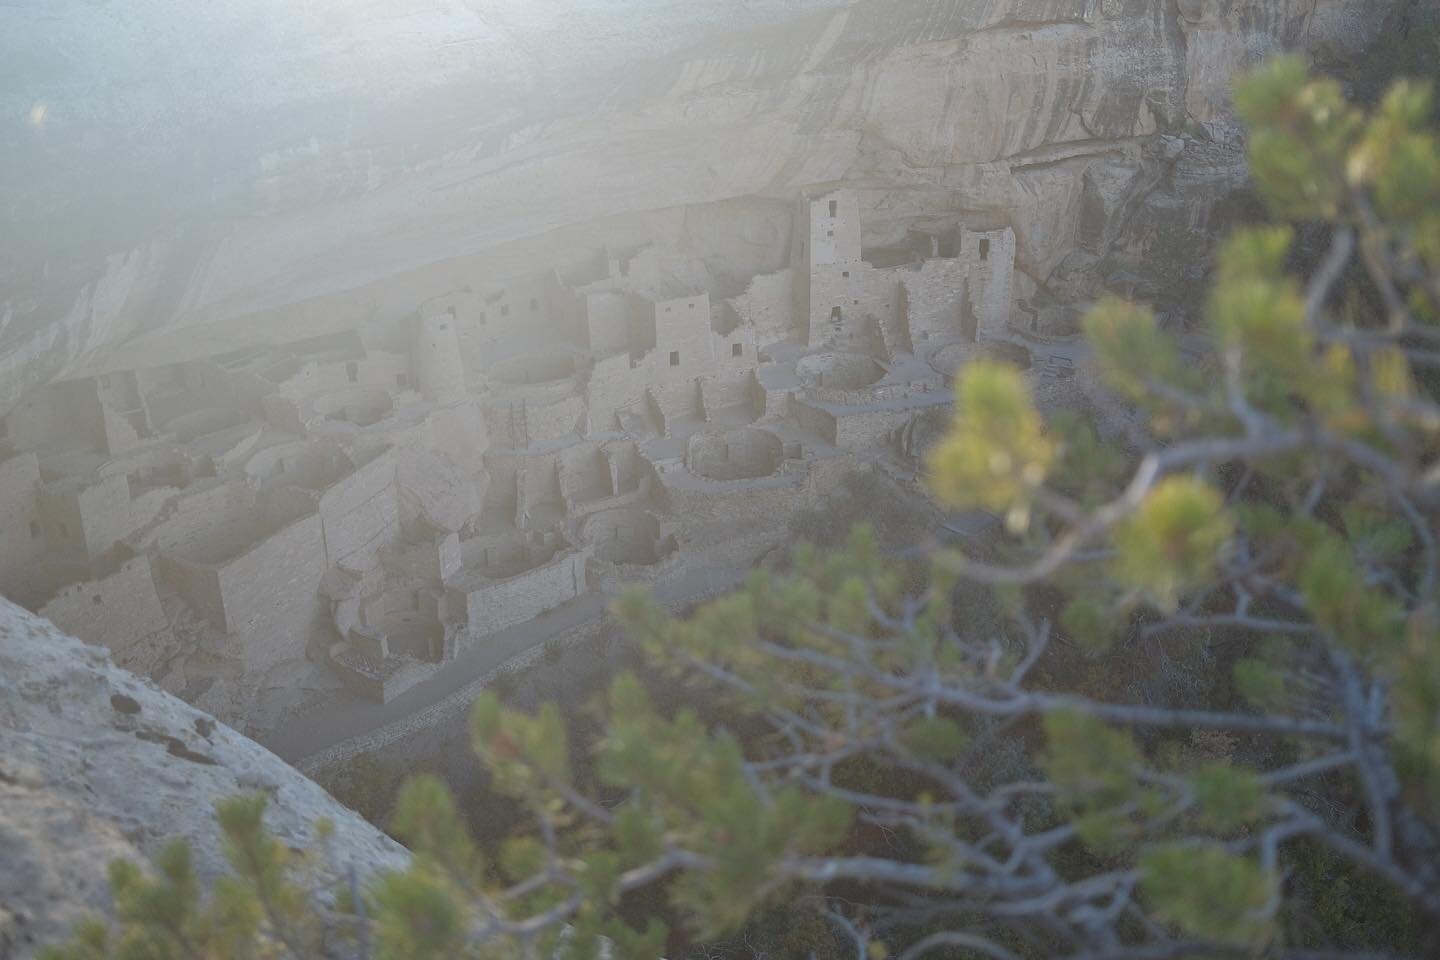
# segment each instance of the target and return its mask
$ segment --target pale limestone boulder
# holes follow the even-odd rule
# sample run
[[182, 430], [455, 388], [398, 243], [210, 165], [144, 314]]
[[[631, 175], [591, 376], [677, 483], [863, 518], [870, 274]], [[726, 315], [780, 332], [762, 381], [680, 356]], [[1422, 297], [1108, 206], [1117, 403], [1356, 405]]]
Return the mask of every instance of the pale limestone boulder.
[[116, 857], [144, 860], [177, 836], [191, 842], [198, 874], [207, 884], [226, 870], [214, 809], [218, 800], [258, 790], [268, 794], [267, 823], [275, 836], [295, 850], [313, 847], [316, 821], [326, 817], [336, 825], [331, 849], [337, 869], [355, 868], [362, 878], [407, 865], [405, 850], [261, 746], [138, 677], [113, 665], [106, 651], [64, 635], [46, 621], [0, 599], [0, 957], [26, 957], [63, 934], [81, 915], [108, 907], [105, 866]]

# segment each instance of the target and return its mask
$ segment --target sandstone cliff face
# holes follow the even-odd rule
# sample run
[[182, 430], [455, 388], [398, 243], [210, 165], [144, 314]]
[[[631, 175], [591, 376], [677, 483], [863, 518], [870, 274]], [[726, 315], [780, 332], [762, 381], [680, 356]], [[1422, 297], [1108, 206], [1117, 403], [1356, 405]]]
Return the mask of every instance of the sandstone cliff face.
[[1056, 325], [1104, 287], [1155, 297], [1198, 275], [1215, 210], [1244, 179], [1243, 144], [1227, 101], [1234, 72], [1279, 49], [1343, 60], [1367, 44], [1396, 0], [772, 0], [720, 7], [705, 0], [567, 0], [557, 3], [408, 0], [376, 6], [248, 0], [220, 18], [209, 6], [148, 0], [125, 13], [104, 1], [59, 13], [37, 0], [0, 10], [0, 101], [6, 116], [28, 118], [12, 136], [17, 230], [0, 249], [0, 412], [31, 386], [52, 379], [218, 352], [233, 346], [400, 316], [428, 297], [482, 278], [503, 281], [651, 230], [654, 211], [758, 197], [787, 199], [808, 186], [846, 180], [861, 192], [870, 245], [896, 241], [911, 225], [951, 220], [1014, 226], [1019, 242], [1021, 322]]
[[106, 652], [64, 635], [44, 621], [0, 599], [0, 957], [28, 957], [41, 945], [61, 939], [78, 918], [108, 908], [105, 865], [116, 857], [143, 860], [176, 836], [192, 842], [198, 874], [208, 882], [225, 870], [214, 806], [217, 801], [240, 793], [263, 791], [271, 796], [266, 820], [276, 836], [295, 849], [311, 847], [316, 820], [327, 817], [337, 825], [332, 847], [339, 865], [352, 865], [363, 878], [380, 869], [404, 867], [405, 851], [262, 747], [141, 679], [112, 665]]

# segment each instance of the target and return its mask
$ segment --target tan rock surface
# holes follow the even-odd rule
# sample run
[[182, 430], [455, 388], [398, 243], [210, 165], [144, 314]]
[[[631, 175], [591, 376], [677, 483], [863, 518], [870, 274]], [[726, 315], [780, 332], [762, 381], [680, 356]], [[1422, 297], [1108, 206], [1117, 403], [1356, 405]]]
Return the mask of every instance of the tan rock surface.
[[[413, 0], [339, 15], [334, 2], [272, 10], [276, 0], [247, 0], [218, 20], [209, 7], [148, 0], [128, 15], [145, 34], [146, 64], [133, 62], [125, 30], [84, 29], [94, 11], [55, 15], [42, 4], [3, 8], [0, 50], [18, 81], [0, 93], [5, 115], [33, 118], [17, 144], [18, 182], [35, 182], [20, 205], [0, 255], [0, 411], [39, 381], [222, 351], [228, 346], [400, 316], [439, 290], [530, 273], [538, 262], [588, 254], [601, 240], [644, 230], [652, 211], [757, 196], [786, 197], [809, 185], [846, 180], [862, 191], [871, 241], [898, 237], [918, 217], [985, 216], [1015, 226], [1028, 282], [1060, 304], [1082, 302], [1126, 274], [1198, 259], [1213, 208], [1244, 179], [1243, 153], [1226, 94], [1235, 71], [1283, 48], [1353, 54], [1374, 33], [1393, 0], [765, 0], [718, 16], [709, 0], [476, 4], [458, 0]], [[144, 206], [146, 218], [108, 209], [118, 192], [104, 179], [62, 179], [92, 166], [113, 178], [134, 169], [120, 194]], [[84, 55], [46, 59], [62, 40]], [[185, 68], [206, 61], [197, 85]]]
[[353, 864], [362, 876], [405, 865], [404, 850], [261, 746], [143, 680], [114, 666], [104, 650], [83, 644], [6, 601], [0, 600], [0, 957], [24, 957], [66, 932], [77, 919], [109, 904], [104, 868], [115, 857], [144, 858], [178, 836], [192, 842], [197, 872], [208, 882], [225, 870], [214, 806], [217, 801], [242, 793], [264, 790], [270, 797], [266, 821], [276, 836], [295, 849], [312, 845], [315, 821], [327, 817], [336, 824], [334, 847], [340, 864]]

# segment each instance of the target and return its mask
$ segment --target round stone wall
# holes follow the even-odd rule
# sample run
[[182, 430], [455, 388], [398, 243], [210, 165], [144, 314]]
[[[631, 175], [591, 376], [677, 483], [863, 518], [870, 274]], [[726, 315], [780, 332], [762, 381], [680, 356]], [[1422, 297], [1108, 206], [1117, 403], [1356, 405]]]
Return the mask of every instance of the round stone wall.
[[768, 431], [752, 428], [737, 430], [701, 433], [692, 436], [687, 445], [686, 466], [693, 474], [710, 479], [724, 481], [765, 477], [777, 472], [784, 458], [783, 445], [780, 439]]
[[360, 386], [329, 393], [313, 400], [312, 409], [314, 413], [328, 420], [345, 422], [364, 427], [381, 421], [389, 417], [393, 411], [393, 401], [388, 392], [381, 388]]
[[1029, 350], [1021, 344], [997, 340], [978, 344], [970, 343], [952, 343], [938, 350], [931, 358], [930, 363], [933, 369], [947, 377], [953, 378], [961, 367], [970, 360], [978, 358], [998, 360], [1012, 364], [1022, 369], [1028, 369], [1031, 364], [1031, 355]]
[[885, 376], [885, 369], [872, 358], [863, 354], [845, 353], [810, 355], [797, 361], [796, 374], [806, 387], [845, 390], [856, 390], [870, 385]]
[[245, 422], [248, 418], [244, 411], [231, 407], [223, 408], [203, 408], [186, 413], [174, 418], [165, 425], [164, 432], [173, 433], [178, 443], [189, 443], [204, 436], [237, 426]]
[[595, 559], [613, 563], [633, 565], [651, 565], [662, 559], [666, 552], [662, 540], [659, 519], [644, 510], [622, 510], [603, 511], [587, 520], [583, 532], [584, 538], [594, 546]]

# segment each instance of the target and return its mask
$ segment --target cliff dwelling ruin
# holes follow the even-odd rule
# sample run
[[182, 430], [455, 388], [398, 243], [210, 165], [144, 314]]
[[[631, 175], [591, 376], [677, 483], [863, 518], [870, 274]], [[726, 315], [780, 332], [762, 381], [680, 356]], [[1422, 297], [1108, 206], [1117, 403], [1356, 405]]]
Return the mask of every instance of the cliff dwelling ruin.
[[336, 677], [368, 698], [388, 701], [494, 635], [584, 596], [699, 569], [719, 554], [753, 556], [774, 543], [787, 518], [831, 476], [877, 460], [914, 474], [924, 414], [949, 403], [953, 371], [970, 353], [1010, 339], [1016, 240], [1010, 228], [974, 229], [962, 222], [875, 252], [863, 249], [861, 207], [855, 191], [840, 189], [799, 197], [790, 231], [788, 265], [745, 281], [684, 288], [684, 269], [647, 269], [653, 250], [599, 251], [587, 277], [551, 264], [525, 282], [436, 291], [402, 322], [55, 383], [36, 391], [0, 422], [6, 456], [0, 466], [0, 589], [74, 634], [111, 647], [118, 661], [218, 714], [262, 731], [290, 705], [267, 694], [306, 674]]

